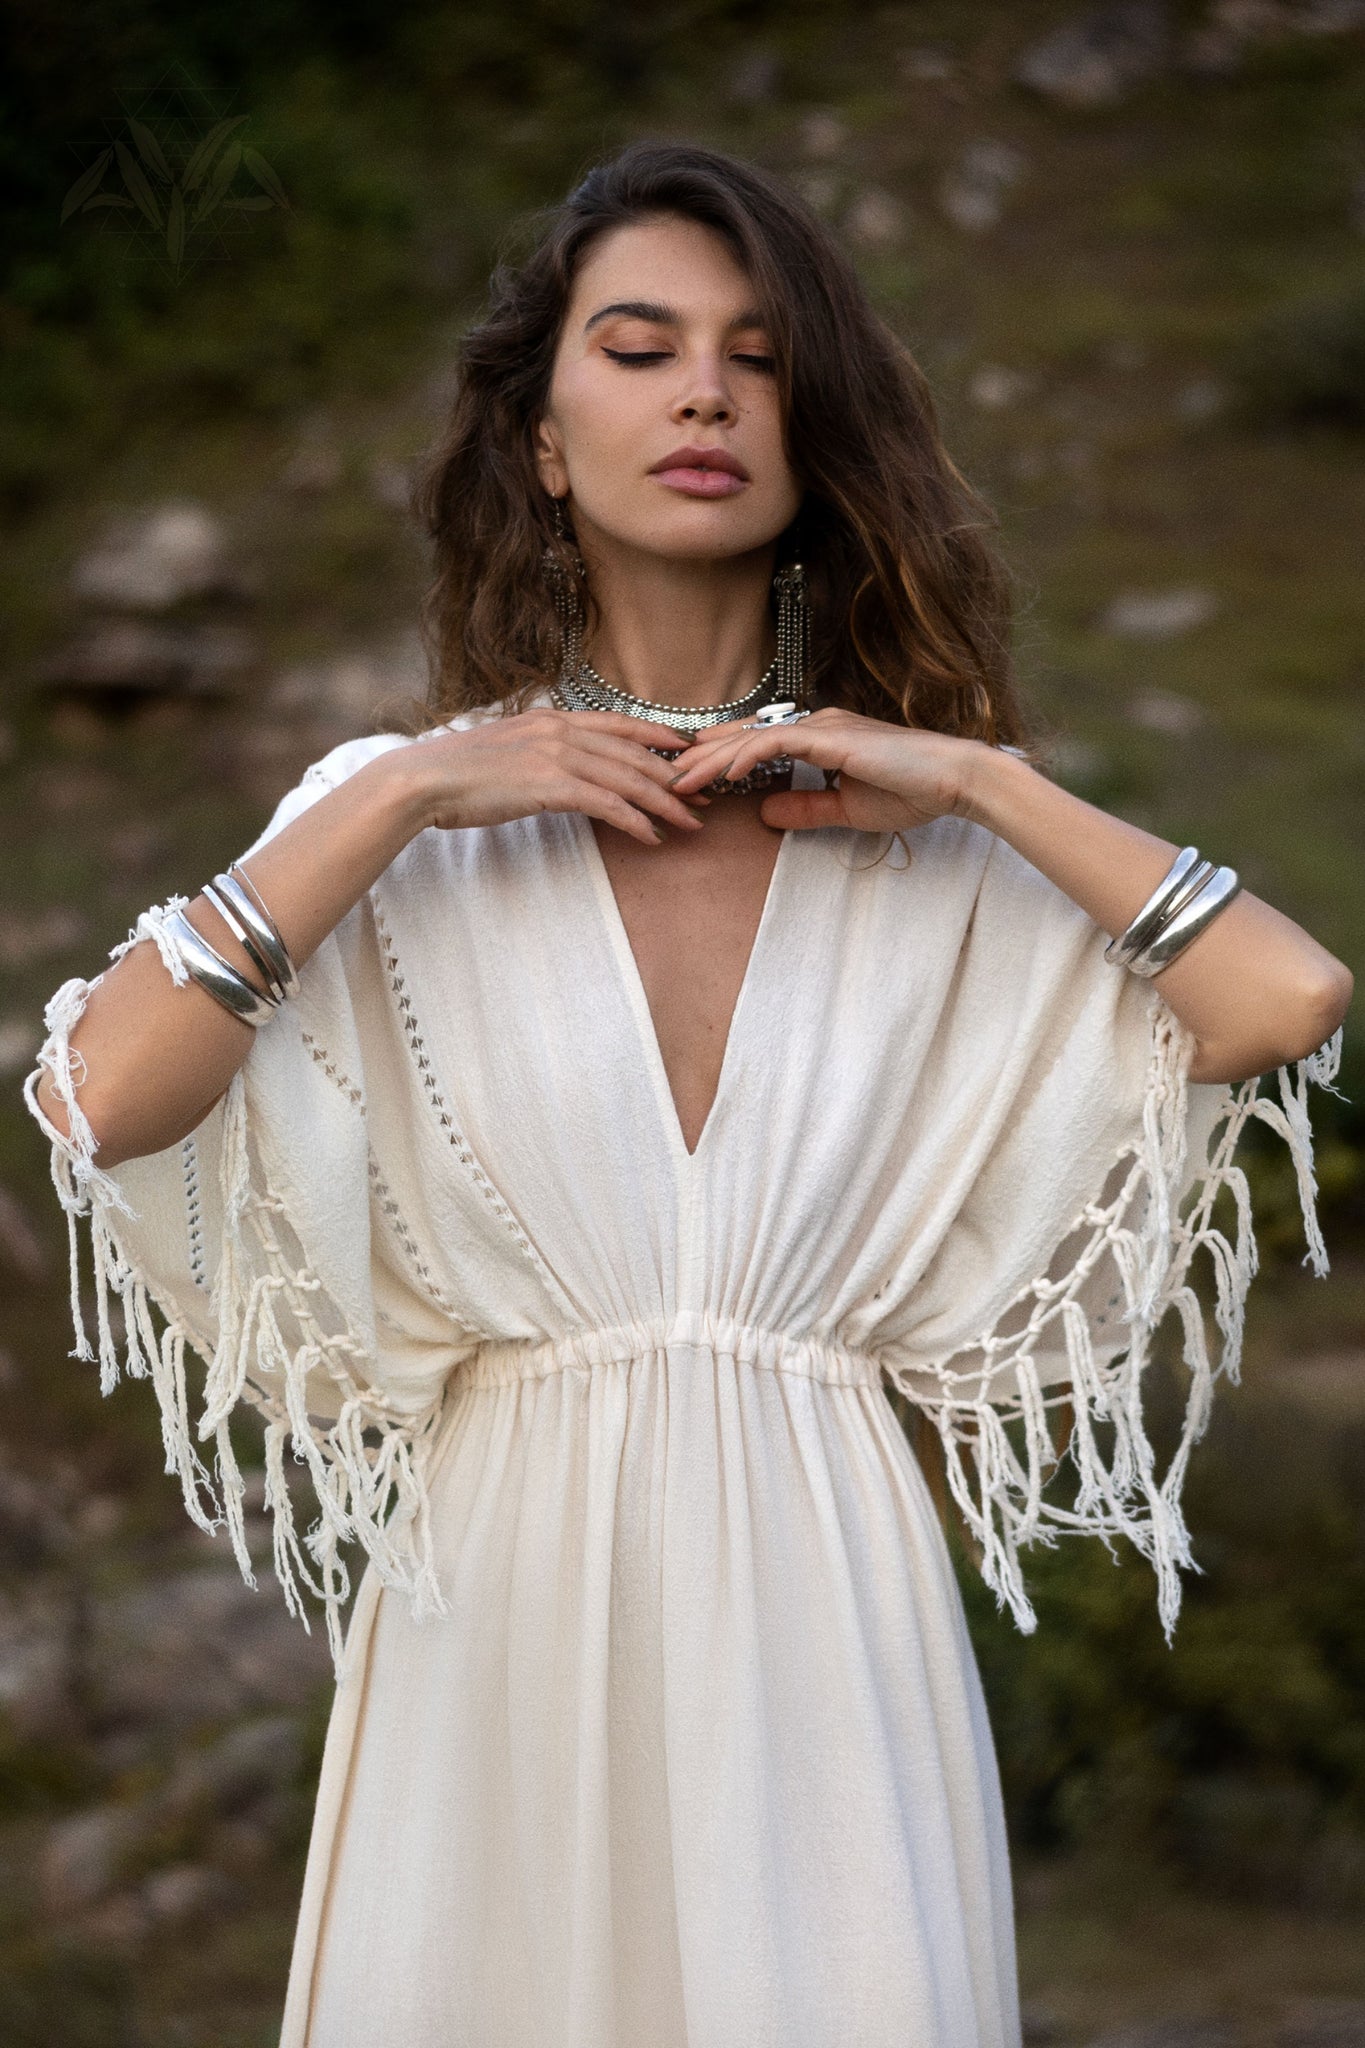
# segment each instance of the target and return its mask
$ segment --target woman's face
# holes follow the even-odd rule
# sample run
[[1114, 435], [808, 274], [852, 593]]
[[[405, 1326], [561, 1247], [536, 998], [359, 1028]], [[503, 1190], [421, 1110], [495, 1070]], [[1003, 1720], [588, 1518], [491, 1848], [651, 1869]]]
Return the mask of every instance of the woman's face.
[[803, 496], [786, 457], [770, 336], [755, 307], [753, 287], [721, 235], [674, 215], [612, 230], [590, 247], [578, 270], [559, 342], [546, 409], [536, 434], [542, 484], [554, 497], [568, 496], [578, 540], [592, 552], [594, 539], [664, 557], [697, 560], [738, 557], [769, 546], [793, 519]]

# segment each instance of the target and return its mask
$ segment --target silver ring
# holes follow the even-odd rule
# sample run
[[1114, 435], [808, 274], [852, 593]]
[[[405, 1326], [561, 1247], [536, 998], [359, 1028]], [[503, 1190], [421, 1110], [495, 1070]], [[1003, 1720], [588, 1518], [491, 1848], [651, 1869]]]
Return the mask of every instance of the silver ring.
[[763, 707], [753, 721], [744, 723], [742, 730], [761, 730], [770, 727], [791, 725], [811, 715], [810, 710], [798, 709], [794, 703], [783, 701]]

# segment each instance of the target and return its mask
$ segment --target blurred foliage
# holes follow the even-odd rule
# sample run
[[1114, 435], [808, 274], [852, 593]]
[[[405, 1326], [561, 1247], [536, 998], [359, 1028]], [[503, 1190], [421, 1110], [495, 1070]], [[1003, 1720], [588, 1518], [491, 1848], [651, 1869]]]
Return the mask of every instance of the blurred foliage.
[[1365, 425], [1365, 280], [1279, 308], [1254, 324], [1231, 355], [1231, 366], [1240, 383], [1251, 415], [1260, 419], [1315, 423], [1358, 430]]

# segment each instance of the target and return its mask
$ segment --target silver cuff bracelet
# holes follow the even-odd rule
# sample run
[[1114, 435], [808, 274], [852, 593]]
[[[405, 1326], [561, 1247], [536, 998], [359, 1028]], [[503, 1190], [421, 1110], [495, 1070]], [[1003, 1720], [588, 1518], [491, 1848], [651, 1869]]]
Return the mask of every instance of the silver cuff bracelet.
[[1234, 870], [1224, 867], [1216, 868], [1192, 847], [1186, 847], [1178, 854], [1165, 877], [1122, 934], [1106, 947], [1105, 959], [1147, 979], [1164, 969], [1200, 934], [1239, 892], [1240, 882]]
[[217, 875], [204, 891], [261, 974], [278, 1001], [287, 1000], [297, 993], [299, 984], [297, 974], [276, 926], [257, 896], [250, 895], [240, 879], [234, 863], [227, 873]]
[[1149, 979], [1171, 964], [1180, 953], [1211, 924], [1240, 891], [1241, 885], [1235, 870], [1220, 866], [1195, 894], [1176, 910], [1157, 935], [1128, 963], [1129, 971]]
[[1166, 923], [1213, 874], [1213, 865], [1202, 859], [1197, 849], [1191, 846], [1181, 850], [1164, 878], [1121, 935], [1110, 943], [1105, 952], [1105, 959], [1116, 966], [1127, 966], [1162, 929]]
[[165, 920], [165, 929], [171, 936], [190, 977], [234, 1016], [256, 1028], [268, 1021], [278, 1006], [276, 999], [262, 994], [203, 938], [181, 910]]

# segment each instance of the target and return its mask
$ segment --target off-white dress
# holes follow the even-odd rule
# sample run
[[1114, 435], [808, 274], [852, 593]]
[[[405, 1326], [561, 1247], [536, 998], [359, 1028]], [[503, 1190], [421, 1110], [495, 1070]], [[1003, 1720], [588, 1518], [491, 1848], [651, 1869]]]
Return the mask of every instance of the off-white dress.
[[[1212, 1193], [1240, 1183], [1229, 1142], [1250, 1113], [1276, 1117], [1309, 1176], [1303, 1071], [1266, 1097], [1183, 1085], [1186, 1042], [1155, 990], [1103, 962], [1104, 934], [983, 827], [946, 818], [894, 844], [839, 830], [785, 835], [731, 1027], [716, 1099], [694, 1154], [686, 1152], [641, 984], [589, 820], [553, 814], [497, 828], [421, 835], [306, 967], [300, 997], [259, 1033], [239, 1083], [188, 1144], [103, 1177], [76, 1136], [54, 1150], [62, 1199], [94, 1220], [98, 1273], [123, 1298], [134, 1369], [153, 1376], [190, 1510], [236, 1527], [238, 1486], [227, 1419], [243, 1398], [263, 1408], [282, 1577], [314, 1576], [337, 1629], [345, 1538], [370, 1552], [346, 1633], [290, 1979], [283, 2048], [1013, 2048], [1019, 2037], [1008, 1856], [992, 1741], [943, 1533], [885, 1385], [899, 1384], [942, 1428], [952, 1480], [999, 1595], [1031, 1626], [1018, 1547], [1071, 1526], [1133, 1537], [1156, 1564], [1169, 1620], [1187, 1550], [1175, 1474], [1157, 1472], [1141, 1421], [1141, 1378], [1155, 1321], [1189, 1304], [1190, 1260], [1206, 1251], [1222, 1276], [1227, 1369], [1253, 1253], [1213, 1229]], [[340, 748], [279, 808], [275, 829], [370, 756], [392, 738]], [[290, 1442], [311, 1467], [321, 1512], [310, 1540], [294, 1533], [281, 1471]], [[79, 1101], [64, 1042], [86, 985], [68, 984], [51, 1005], [45, 1062]], [[201, 1466], [185, 1385], [185, 1342], [212, 1359], [198, 1437], [217, 1440], [217, 1471]], [[1218, 1363], [1186, 1313], [1193, 1441]], [[1046, 1494], [1060, 1397], [1076, 1407], [1070, 1474]], [[168, 948], [155, 911], [138, 928]]]

